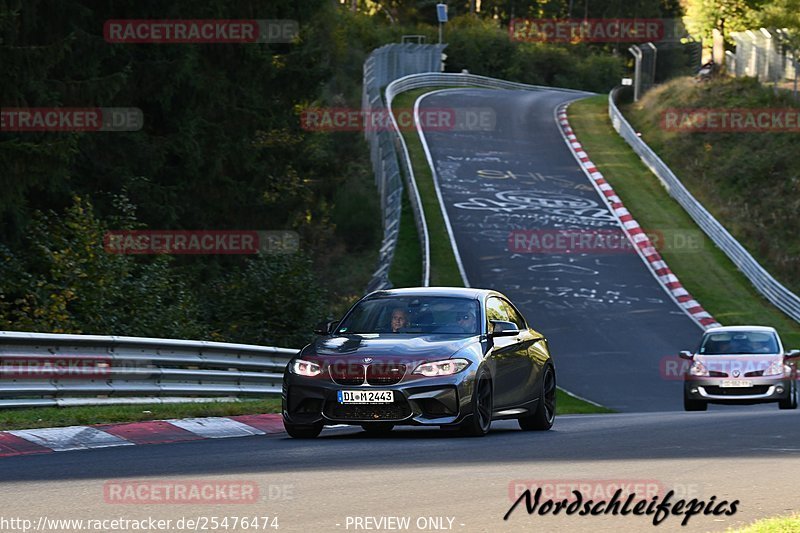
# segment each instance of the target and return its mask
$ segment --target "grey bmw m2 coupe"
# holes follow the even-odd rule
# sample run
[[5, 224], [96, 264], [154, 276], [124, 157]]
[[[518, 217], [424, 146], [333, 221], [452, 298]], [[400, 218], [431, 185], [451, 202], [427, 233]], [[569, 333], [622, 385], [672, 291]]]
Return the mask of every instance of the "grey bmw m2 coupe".
[[284, 374], [282, 396], [283, 421], [288, 434], [297, 438], [316, 438], [325, 425], [342, 424], [358, 425], [368, 432], [388, 432], [396, 425], [414, 425], [456, 428], [469, 435], [481, 436], [488, 433], [492, 419], [516, 419], [523, 430], [549, 430], [555, 420], [556, 375], [546, 338], [531, 327], [507, 297], [497, 291], [465, 288], [408, 288], [373, 292], [356, 303], [340, 321], [321, 324], [316, 332], [321, 337], [304, 348], [289, 363]]

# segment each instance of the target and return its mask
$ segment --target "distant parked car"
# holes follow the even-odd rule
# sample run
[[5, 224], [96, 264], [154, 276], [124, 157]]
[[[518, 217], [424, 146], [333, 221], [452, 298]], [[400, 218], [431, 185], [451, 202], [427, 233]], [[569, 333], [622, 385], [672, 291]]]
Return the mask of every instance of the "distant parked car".
[[290, 361], [284, 374], [282, 411], [285, 428], [293, 438], [315, 438], [325, 425], [346, 424], [361, 426], [365, 431], [376, 434], [390, 431], [396, 425], [414, 425], [456, 428], [469, 435], [481, 436], [488, 432], [492, 420], [517, 419], [522, 430], [549, 430], [554, 421], [556, 401], [556, 373], [545, 336], [530, 327], [522, 315], [503, 294], [490, 290], [455, 288], [409, 288], [373, 292], [356, 303], [340, 322], [321, 324], [316, 332], [321, 336]]
[[798, 404], [797, 395], [797, 361], [800, 356], [800, 350], [785, 351], [779, 335], [774, 328], [758, 326], [731, 326], [707, 329], [696, 352], [682, 351], [680, 357], [692, 362], [684, 376], [684, 408], [688, 411], [706, 411], [708, 403], [729, 404], [749, 404], [777, 402], [780, 409], [796, 409]]

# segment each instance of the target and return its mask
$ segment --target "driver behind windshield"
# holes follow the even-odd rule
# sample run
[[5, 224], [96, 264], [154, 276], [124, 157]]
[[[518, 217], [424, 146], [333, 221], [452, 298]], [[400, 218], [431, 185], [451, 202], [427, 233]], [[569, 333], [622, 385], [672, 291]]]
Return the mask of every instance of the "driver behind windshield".
[[390, 325], [392, 333], [398, 333], [408, 326], [408, 314], [404, 309], [400, 308], [395, 308], [392, 312]]

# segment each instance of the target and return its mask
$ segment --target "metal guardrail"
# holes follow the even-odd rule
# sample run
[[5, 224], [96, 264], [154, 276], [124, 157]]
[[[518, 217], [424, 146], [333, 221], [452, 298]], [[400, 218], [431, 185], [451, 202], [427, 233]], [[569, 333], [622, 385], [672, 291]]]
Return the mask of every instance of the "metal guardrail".
[[[393, 259], [399, 233], [402, 202], [403, 181], [396, 147], [403, 141], [397, 129], [375, 128], [365, 128], [365, 136], [370, 146], [372, 165], [381, 201], [384, 234], [377, 267], [367, 288], [367, 293], [392, 286], [388, 274]], [[365, 62], [363, 69], [362, 110], [366, 117], [388, 113], [381, 95], [381, 89], [394, 80], [412, 73], [438, 71], [442, 70], [442, 52], [446, 45], [390, 44], [374, 50]], [[423, 236], [427, 232], [421, 213], [415, 210], [414, 215], [421, 243], [423, 258], [423, 278], [420, 284], [427, 286], [429, 277], [428, 258]]]
[[299, 350], [242, 344], [187, 340], [110, 336], [55, 334], [0, 331], [0, 407], [44, 406], [49, 405], [84, 405], [126, 403], [166, 403], [227, 399], [281, 393], [283, 371], [288, 361]]
[[592, 94], [585, 91], [553, 87], [526, 84], [466, 73], [454, 73], [433, 72], [429, 73], [413, 74], [396, 80], [388, 85], [386, 91], [387, 101], [402, 92], [415, 89], [434, 86], [453, 87], [468, 87], [517, 90], [554, 90], [583, 95]]
[[707, 235], [731, 260], [765, 298], [793, 319], [800, 322], [800, 298], [771, 276], [734, 237], [697, 201], [670, 169], [647, 144], [642, 141], [617, 107], [616, 103], [619, 87], [609, 93], [609, 116], [614, 128], [639, 156], [642, 160], [659, 179], [673, 198], [677, 201]]

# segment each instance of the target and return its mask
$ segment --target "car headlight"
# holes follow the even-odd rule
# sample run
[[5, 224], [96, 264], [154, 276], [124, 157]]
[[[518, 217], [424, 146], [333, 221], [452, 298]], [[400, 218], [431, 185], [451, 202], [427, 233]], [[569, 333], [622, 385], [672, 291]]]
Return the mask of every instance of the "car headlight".
[[708, 370], [701, 362], [695, 361], [691, 366], [689, 370], [689, 375], [697, 377], [702, 377], [709, 376]]
[[767, 367], [764, 371], [762, 375], [765, 376], [771, 376], [782, 375], [785, 371], [783, 363], [780, 361], [775, 361]]
[[322, 373], [321, 365], [307, 360], [297, 359], [290, 365], [290, 371], [295, 374], [308, 377], [313, 377]]
[[424, 363], [419, 365], [413, 372], [413, 374], [420, 374], [429, 377], [452, 375], [462, 371], [470, 365], [470, 361], [463, 359], [450, 359], [446, 360]]

